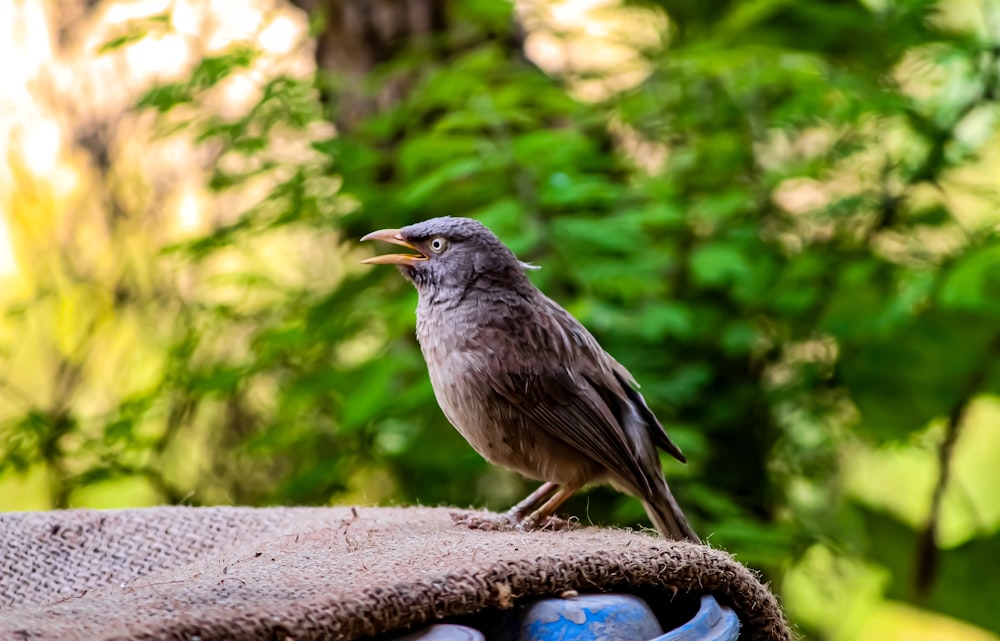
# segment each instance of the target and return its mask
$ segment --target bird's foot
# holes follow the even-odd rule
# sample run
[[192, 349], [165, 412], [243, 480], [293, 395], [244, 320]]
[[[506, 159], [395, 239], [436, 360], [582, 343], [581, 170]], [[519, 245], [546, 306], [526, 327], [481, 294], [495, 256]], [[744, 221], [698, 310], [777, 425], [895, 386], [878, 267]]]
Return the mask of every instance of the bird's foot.
[[553, 515], [542, 518], [539, 520], [527, 517], [523, 519], [514, 526], [519, 531], [531, 531], [544, 530], [559, 531], [572, 529], [580, 526], [579, 521], [576, 517], [564, 518]]

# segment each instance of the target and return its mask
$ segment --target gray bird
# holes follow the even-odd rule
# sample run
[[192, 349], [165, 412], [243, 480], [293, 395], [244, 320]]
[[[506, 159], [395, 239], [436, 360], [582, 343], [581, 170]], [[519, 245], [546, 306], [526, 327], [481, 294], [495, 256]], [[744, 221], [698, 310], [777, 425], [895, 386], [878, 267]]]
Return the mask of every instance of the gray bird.
[[446, 417], [478, 453], [492, 463], [511, 468], [544, 484], [501, 517], [512, 525], [527, 527], [543, 523], [562, 503], [585, 484], [603, 481], [639, 498], [658, 531], [666, 538], [699, 541], [672, 495], [663, 476], [657, 447], [684, 463], [686, 459], [648, 407], [628, 370], [609, 355], [575, 318], [535, 287], [526, 276], [526, 266], [483, 224], [468, 218], [439, 217], [399, 229], [380, 230], [362, 237], [401, 245], [418, 253], [381, 255], [362, 261], [368, 264], [394, 264], [418, 290], [417, 335], [437, 400]]

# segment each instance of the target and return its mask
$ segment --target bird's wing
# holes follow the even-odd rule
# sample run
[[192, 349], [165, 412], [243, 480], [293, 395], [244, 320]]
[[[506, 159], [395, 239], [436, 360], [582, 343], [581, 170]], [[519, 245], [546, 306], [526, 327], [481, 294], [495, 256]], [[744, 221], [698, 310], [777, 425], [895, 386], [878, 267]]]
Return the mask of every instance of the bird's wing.
[[628, 373], [622, 365], [616, 363], [620, 371], [615, 371], [615, 378], [641, 416], [655, 444], [681, 462], [686, 463], [686, 457], [677, 445], [672, 441], [662, 425], [650, 409], [641, 393], [636, 388], [630, 374], [627, 379], [622, 376], [621, 371]]
[[[501, 345], [515, 337], [521, 348], [497, 354], [501, 366], [487, 373], [493, 390], [532, 424], [598, 463], [642, 493], [652, 493], [661, 480], [650, 478], [641, 462], [646, 454], [634, 436], [630, 436], [624, 424], [630, 398], [627, 389], [621, 385], [611, 365], [614, 361], [604, 353], [593, 337], [571, 316], [553, 303], [554, 309], [544, 309], [514, 337], [498, 340]], [[537, 356], [529, 359], [517, 358], [523, 352]], [[635, 409], [642, 413], [643, 403]]]
[[[571, 333], [580, 335], [580, 341], [586, 345], [585, 353], [596, 355], [594, 366], [601, 374], [595, 383], [600, 391], [603, 386], [602, 394], [620, 422], [628, 409], [620, 406], [624, 403], [631, 403], [649, 434], [654, 444], [681, 462], [686, 463], [686, 458], [682, 451], [670, 438], [666, 431], [651, 410], [639, 390], [639, 386], [633, 375], [624, 366], [602, 349], [594, 337], [571, 315], [549, 298], [548, 306], [556, 309], [552, 316], [557, 322]], [[610, 390], [611, 394], [603, 393]]]

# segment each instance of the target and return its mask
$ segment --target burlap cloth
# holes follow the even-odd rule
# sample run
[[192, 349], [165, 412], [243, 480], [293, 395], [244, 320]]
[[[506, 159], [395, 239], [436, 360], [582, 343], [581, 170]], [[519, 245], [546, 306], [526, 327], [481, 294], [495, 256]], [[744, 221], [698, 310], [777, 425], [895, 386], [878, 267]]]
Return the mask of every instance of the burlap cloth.
[[620, 530], [589, 528], [552, 532], [483, 532], [454, 525], [448, 509], [414, 508], [209, 508], [163, 507], [120, 511], [77, 511], [0, 514], [0, 639], [313, 639], [350, 640], [488, 608], [506, 608], [524, 597], [559, 594], [572, 588], [580, 592], [654, 590], [665, 600], [677, 593], [712, 593], [735, 609], [743, 622], [743, 639], [792, 639], [774, 595], [750, 572], [722, 551]]

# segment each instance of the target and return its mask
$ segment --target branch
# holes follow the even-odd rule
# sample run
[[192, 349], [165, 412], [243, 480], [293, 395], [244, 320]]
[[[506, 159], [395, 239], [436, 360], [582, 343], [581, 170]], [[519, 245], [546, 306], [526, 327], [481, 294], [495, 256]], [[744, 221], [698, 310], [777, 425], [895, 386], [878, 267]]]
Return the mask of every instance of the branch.
[[918, 539], [915, 579], [915, 591], [919, 600], [926, 597], [937, 575], [939, 555], [937, 532], [944, 492], [950, 479], [953, 455], [969, 406], [990, 373], [990, 368], [1000, 350], [1000, 334], [997, 334], [986, 349], [982, 360], [969, 377], [959, 399], [949, 413], [944, 437], [938, 451], [939, 477], [932, 496], [929, 516], [926, 524]]

